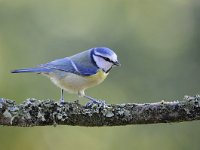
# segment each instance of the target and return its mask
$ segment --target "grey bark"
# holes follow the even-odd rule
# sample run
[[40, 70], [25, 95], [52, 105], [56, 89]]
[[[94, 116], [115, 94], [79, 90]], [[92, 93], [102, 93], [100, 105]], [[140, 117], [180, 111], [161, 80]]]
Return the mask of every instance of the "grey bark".
[[47, 100], [43, 101], [34, 99], [28, 99], [21, 104], [15, 104], [15, 101], [1, 98], [0, 101], [0, 125], [11, 126], [19, 126], [24, 127], [37, 126], [60, 125], [85, 126], [95, 127], [96, 126], [119, 126], [124, 125], [143, 124], [166, 123], [180, 122], [185, 121], [200, 120], [200, 96], [199, 95], [195, 96], [185, 96], [183, 100], [179, 101], [179, 100], [168, 102], [163, 101], [155, 103], [135, 104], [137, 103], [117, 104], [108, 104], [105, 106], [97, 105], [93, 105], [89, 107], [84, 106], [78, 103], [78, 101], [74, 102], [67, 102], [63, 103], [55, 102], [52, 100]]

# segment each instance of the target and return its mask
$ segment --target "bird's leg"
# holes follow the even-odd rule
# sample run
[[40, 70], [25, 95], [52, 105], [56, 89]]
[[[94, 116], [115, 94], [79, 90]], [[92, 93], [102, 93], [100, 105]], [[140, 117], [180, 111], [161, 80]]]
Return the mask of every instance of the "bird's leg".
[[65, 90], [61, 89], [61, 96], [60, 103], [64, 103], [64, 91]]
[[86, 106], [89, 107], [93, 105], [93, 104], [97, 104], [101, 106], [105, 107], [106, 105], [105, 101], [101, 100], [97, 100], [89, 96], [85, 95], [84, 96], [84, 97], [90, 100], [90, 101], [86, 103]]

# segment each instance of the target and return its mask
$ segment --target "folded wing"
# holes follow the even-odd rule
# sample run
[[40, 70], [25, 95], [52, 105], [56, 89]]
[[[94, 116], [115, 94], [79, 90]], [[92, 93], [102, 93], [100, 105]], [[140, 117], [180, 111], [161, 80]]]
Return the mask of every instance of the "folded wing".
[[43, 68], [63, 71], [73, 73], [79, 75], [85, 76], [89, 76], [97, 73], [98, 69], [97, 67], [90, 65], [90, 66], [85, 63], [84, 63], [80, 61], [73, 61], [71, 58], [67, 57], [66, 58], [58, 59], [53, 61], [46, 64], [39, 65], [41, 66], [39, 67]]

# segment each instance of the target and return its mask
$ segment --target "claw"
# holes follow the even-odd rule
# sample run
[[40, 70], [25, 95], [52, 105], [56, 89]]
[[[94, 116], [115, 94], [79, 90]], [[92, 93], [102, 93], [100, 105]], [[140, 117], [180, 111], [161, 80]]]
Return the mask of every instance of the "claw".
[[63, 98], [62, 100], [61, 98], [60, 103], [64, 103], [65, 102]]
[[97, 100], [91, 97], [85, 95], [84, 97], [89, 99], [90, 101], [86, 103], [86, 107], [92, 107], [93, 105], [97, 105], [101, 107], [105, 107], [106, 105], [105, 101], [103, 100]]
[[105, 101], [97, 100], [90, 100], [90, 101], [86, 103], [86, 107], [92, 107], [93, 105], [97, 105], [101, 107], [105, 107], [106, 105]]

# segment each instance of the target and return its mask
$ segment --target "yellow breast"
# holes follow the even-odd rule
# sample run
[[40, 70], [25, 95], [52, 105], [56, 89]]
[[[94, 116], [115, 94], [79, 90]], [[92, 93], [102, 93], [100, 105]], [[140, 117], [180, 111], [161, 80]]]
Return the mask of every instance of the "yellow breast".
[[99, 70], [96, 74], [89, 76], [87, 76], [85, 77], [92, 81], [97, 81], [101, 82], [107, 77], [108, 73], [103, 72], [105, 71]]

